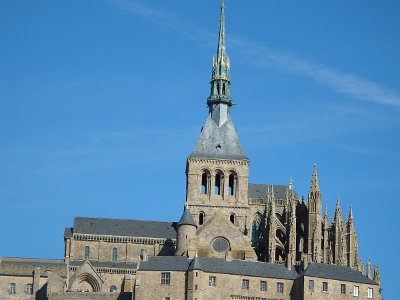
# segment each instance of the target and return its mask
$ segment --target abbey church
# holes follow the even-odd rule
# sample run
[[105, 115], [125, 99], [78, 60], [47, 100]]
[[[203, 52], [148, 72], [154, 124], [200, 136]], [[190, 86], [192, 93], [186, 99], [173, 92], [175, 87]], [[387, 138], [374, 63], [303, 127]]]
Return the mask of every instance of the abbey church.
[[73, 226], [64, 230], [65, 251], [63, 259], [57, 260], [0, 257], [0, 299], [47, 299], [51, 300], [100, 299], [120, 300], [129, 299], [182, 300], [231, 299], [244, 300], [381, 299], [380, 274], [378, 264], [364, 263], [358, 254], [358, 243], [352, 210], [343, 213], [338, 197], [334, 217], [330, 220], [326, 209], [324, 213], [317, 168], [310, 166], [311, 185], [306, 199], [300, 198], [294, 189], [292, 181], [285, 185], [249, 184], [249, 160], [241, 143], [230, 115], [233, 102], [230, 92], [230, 63], [226, 48], [224, 1], [221, 6], [217, 52], [212, 62], [211, 92], [207, 100], [208, 115], [192, 152], [186, 160], [186, 200], [180, 220], [172, 223], [168, 222], [77, 217], [73, 221]]

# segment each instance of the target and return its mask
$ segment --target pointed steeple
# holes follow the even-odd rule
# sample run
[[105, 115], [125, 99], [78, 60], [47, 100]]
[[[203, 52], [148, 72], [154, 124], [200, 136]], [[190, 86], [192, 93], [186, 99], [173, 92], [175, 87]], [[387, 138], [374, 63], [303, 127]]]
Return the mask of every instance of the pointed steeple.
[[352, 206], [350, 206], [349, 215], [348, 217], [349, 221], [353, 221], [354, 220]]
[[342, 215], [341, 202], [340, 195], [338, 195], [336, 206], [335, 213], [335, 220], [337, 216], [338, 218], [339, 216], [340, 214], [340, 220]]
[[374, 270], [373, 279], [379, 286], [381, 282], [379, 281], [381, 281], [380, 278], [380, 273], [378, 265], [378, 263], [375, 263]]
[[328, 208], [327, 203], [325, 207], [324, 219], [324, 223], [327, 227], [328, 221], [328, 217], [329, 219], [328, 212]]
[[312, 178], [312, 184], [311, 189], [314, 191], [319, 191], [319, 186], [318, 177], [317, 166], [318, 165], [314, 164], [314, 168]]
[[240, 141], [233, 123], [230, 116], [230, 108], [233, 104], [230, 94], [230, 81], [229, 77], [230, 63], [226, 50], [225, 18], [224, 5], [224, 1], [222, 0], [221, 4], [220, 23], [217, 52], [213, 59], [211, 85], [211, 91], [207, 101], [209, 111], [209, 115], [205, 125], [203, 127], [196, 145], [190, 157], [248, 160], [241, 145]]
[[225, 104], [226, 108], [232, 106], [232, 100], [230, 96], [230, 85], [229, 78], [230, 62], [226, 50], [225, 18], [224, 5], [224, 0], [222, 0], [221, 5], [220, 22], [219, 33], [217, 49], [217, 53], [213, 60], [212, 72], [211, 87], [211, 92], [207, 102], [211, 112], [215, 109], [217, 104]]

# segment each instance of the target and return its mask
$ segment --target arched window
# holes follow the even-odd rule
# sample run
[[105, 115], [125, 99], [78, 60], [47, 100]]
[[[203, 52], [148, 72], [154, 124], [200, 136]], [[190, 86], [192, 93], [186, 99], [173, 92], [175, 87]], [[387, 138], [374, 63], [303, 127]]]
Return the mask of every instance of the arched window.
[[112, 251], [112, 261], [115, 262], [118, 260], [118, 252], [117, 248], [113, 248]]
[[235, 224], [235, 214], [232, 213], [230, 216], [230, 222], [234, 224]]
[[117, 289], [115, 285], [112, 285], [110, 288], [110, 292], [117, 292]]
[[204, 212], [200, 212], [199, 215], [199, 223], [198, 221], [199, 225], [203, 225], [205, 220], [205, 216]]
[[215, 195], [220, 195], [224, 194], [222, 192], [223, 176], [223, 173], [221, 171], [217, 171], [217, 174], [215, 175], [214, 192]]
[[232, 196], [235, 195], [236, 185], [237, 180], [237, 176], [236, 173], [232, 172], [231, 173], [229, 176], [228, 185], [228, 195]]
[[210, 174], [208, 170], [204, 170], [202, 174], [201, 181], [200, 194], [206, 195], [207, 193], [208, 195], [209, 184], [210, 178]]
[[84, 255], [85, 259], [89, 259], [90, 257], [90, 248], [89, 246], [85, 246], [84, 253]]

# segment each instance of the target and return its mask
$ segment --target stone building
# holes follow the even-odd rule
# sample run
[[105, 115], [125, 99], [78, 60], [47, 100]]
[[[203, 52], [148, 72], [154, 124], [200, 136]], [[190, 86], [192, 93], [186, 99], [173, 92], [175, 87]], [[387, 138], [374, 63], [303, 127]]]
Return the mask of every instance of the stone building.
[[365, 267], [358, 255], [358, 246], [352, 208], [345, 219], [338, 198], [334, 218], [330, 223], [327, 211], [322, 212], [322, 199], [316, 165], [314, 168], [307, 201], [298, 197], [291, 180], [288, 185], [248, 184], [249, 160], [244, 151], [230, 115], [233, 102], [230, 93], [230, 63], [226, 49], [224, 4], [222, 0], [217, 53], [212, 62], [211, 92], [207, 100], [208, 116], [193, 151], [188, 157], [186, 163], [186, 201], [181, 219], [175, 223], [149, 221], [75, 217], [72, 228], [66, 228], [64, 233], [65, 251], [63, 260], [0, 258], [0, 299], [48, 299], [52, 300], [83, 299], [161, 299], [165, 300], [246, 299], [353, 299], [357, 297], [364, 299], [380, 299], [380, 273], [376, 264], [373, 271], [370, 261]]

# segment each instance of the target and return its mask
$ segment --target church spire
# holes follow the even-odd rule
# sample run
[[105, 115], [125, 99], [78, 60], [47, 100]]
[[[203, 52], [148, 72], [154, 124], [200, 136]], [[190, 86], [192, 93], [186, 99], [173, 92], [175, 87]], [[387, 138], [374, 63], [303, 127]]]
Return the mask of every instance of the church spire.
[[318, 165], [314, 164], [314, 168], [312, 178], [312, 184], [311, 189], [314, 191], [319, 191], [319, 186], [318, 177], [317, 166]]
[[211, 88], [210, 96], [207, 101], [207, 104], [214, 120], [220, 126], [227, 120], [228, 110], [232, 105], [232, 99], [230, 96], [230, 82], [229, 78], [230, 62], [226, 50], [225, 18], [224, 7], [224, 0], [221, 1], [220, 24], [217, 51], [216, 55], [213, 59], [212, 71]]

